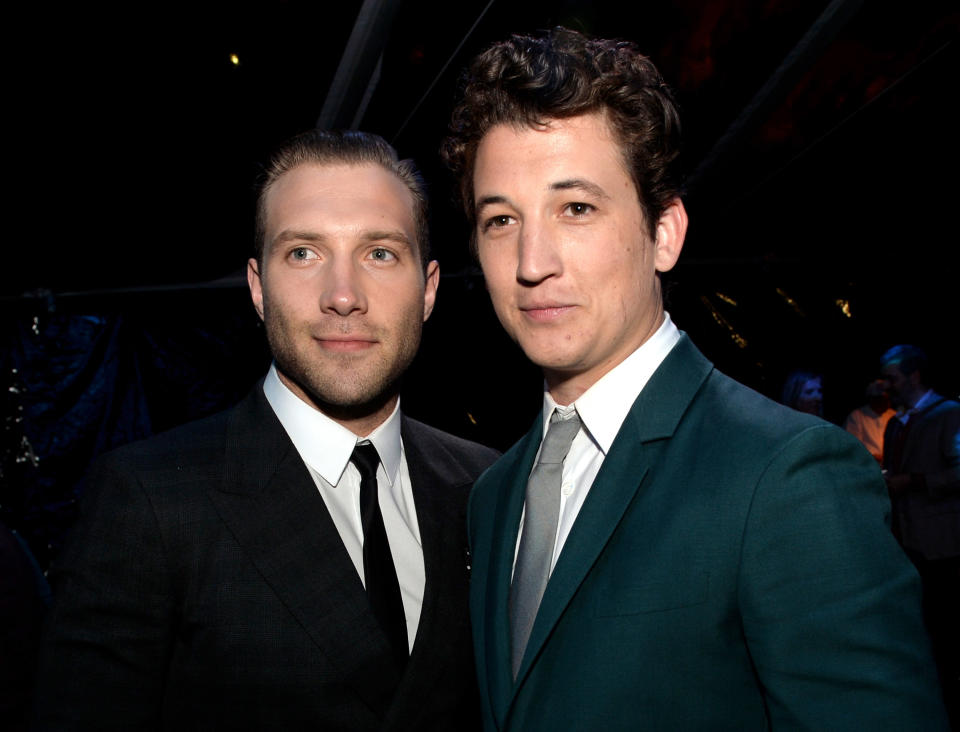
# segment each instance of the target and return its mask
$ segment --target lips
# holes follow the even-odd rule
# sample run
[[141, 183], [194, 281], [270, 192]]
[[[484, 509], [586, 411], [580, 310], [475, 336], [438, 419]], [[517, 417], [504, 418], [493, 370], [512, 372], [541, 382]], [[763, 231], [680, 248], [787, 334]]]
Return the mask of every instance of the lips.
[[519, 308], [526, 317], [537, 322], [552, 322], [561, 318], [573, 310], [575, 306], [571, 305], [551, 302], [524, 305]]
[[339, 334], [327, 336], [315, 336], [315, 339], [321, 347], [326, 350], [340, 352], [358, 352], [374, 346], [377, 342], [375, 338], [359, 335], [348, 335]]

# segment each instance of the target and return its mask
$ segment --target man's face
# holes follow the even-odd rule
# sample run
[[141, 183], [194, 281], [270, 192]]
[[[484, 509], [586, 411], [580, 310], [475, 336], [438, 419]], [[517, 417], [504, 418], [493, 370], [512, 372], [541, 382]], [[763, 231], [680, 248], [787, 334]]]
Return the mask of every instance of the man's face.
[[504, 124], [493, 127], [480, 141], [475, 161], [474, 184], [478, 254], [492, 301], [501, 323], [530, 359], [542, 367], [553, 396], [571, 401], [648, 339], [662, 323], [662, 301], [657, 273], [671, 269], [679, 254], [686, 228], [686, 216], [681, 202], [675, 199], [657, 224], [657, 242], [651, 242], [635, 187], [604, 117], [596, 113], [562, 120], [551, 120], [545, 128], [520, 128]]
[[265, 324], [268, 340], [282, 381], [303, 400], [320, 407], [331, 406], [341, 409], [363, 408], [393, 394], [394, 385], [417, 353], [423, 322], [432, 310], [439, 277], [437, 263], [431, 262], [424, 276], [416, 241], [412, 194], [397, 177], [377, 164], [337, 165], [304, 164], [282, 175], [267, 192], [265, 200], [266, 230], [262, 268], [252, 258], [248, 265], [248, 280], [254, 305]]
[[898, 363], [887, 363], [881, 369], [881, 377], [885, 383], [890, 397], [891, 403], [897, 407], [908, 407], [912, 405], [907, 403], [910, 389], [909, 379], [900, 369]]

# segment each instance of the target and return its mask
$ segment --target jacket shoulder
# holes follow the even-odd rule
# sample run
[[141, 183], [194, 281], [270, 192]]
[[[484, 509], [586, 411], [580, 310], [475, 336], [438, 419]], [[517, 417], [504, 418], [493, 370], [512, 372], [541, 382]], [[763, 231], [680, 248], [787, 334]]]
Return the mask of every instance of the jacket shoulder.
[[715, 369], [706, 381], [697, 399], [697, 407], [707, 415], [705, 422], [715, 434], [734, 440], [738, 436], [751, 442], [762, 435], [762, 444], [779, 445], [812, 428], [822, 428], [832, 436], [842, 441], [857, 441], [849, 433], [820, 418], [800, 412], [775, 401], [738, 382]]
[[955, 399], [937, 394], [935, 396], [936, 400], [926, 413], [922, 412], [923, 416], [929, 415], [939, 418], [944, 418], [949, 417], [955, 419], [960, 418], [960, 402]]
[[247, 447], [252, 449], [269, 434], [274, 434], [274, 430], [283, 430], [258, 386], [248, 396], [232, 407], [105, 453], [93, 462], [90, 475], [115, 474], [121, 476], [149, 476], [149, 482], [155, 484], [179, 483], [188, 480], [220, 479], [229, 449], [243, 453]]
[[482, 444], [465, 439], [430, 426], [411, 418], [404, 416], [402, 429], [405, 445], [409, 442], [433, 460], [446, 458], [458, 464], [474, 479], [500, 457], [499, 452]]
[[204, 418], [179, 426], [145, 439], [127, 444], [105, 453], [96, 460], [95, 466], [104, 469], [147, 470], [151, 471], [172, 468], [194, 467], [210, 461], [212, 456], [223, 454], [230, 411], [226, 410]]

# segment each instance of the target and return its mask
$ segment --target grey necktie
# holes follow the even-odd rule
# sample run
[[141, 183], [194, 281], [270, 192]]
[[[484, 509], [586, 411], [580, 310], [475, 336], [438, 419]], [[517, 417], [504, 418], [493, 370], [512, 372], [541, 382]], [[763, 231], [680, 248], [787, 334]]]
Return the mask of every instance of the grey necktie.
[[557, 534], [563, 461], [581, 425], [577, 412], [564, 421], [556, 410], [551, 417], [549, 428], [540, 450], [539, 460], [531, 473], [527, 483], [524, 521], [510, 594], [510, 612], [512, 659], [512, 674], [516, 677], [550, 572], [552, 556]]

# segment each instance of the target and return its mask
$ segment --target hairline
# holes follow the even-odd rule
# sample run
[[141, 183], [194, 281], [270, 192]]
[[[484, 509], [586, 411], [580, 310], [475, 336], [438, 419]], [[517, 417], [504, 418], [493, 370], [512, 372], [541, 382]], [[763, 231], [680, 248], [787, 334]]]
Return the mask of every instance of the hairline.
[[292, 172], [305, 167], [325, 168], [330, 167], [349, 167], [356, 168], [374, 166], [382, 169], [398, 181], [409, 198], [408, 202], [414, 234], [407, 242], [415, 248], [415, 253], [425, 271], [428, 264], [427, 256], [421, 250], [423, 246], [417, 221], [417, 201], [413, 190], [398, 172], [379, 160], [354, 160], [331, 157], [331, 160], [306, 159], [288, 168], [261, 187], [257, 202], [257, 220], [263, 223], [262, 239], [258, 244], [257, 266], [262, 270], [268, 245], [272, 245], [274, 241], [267, 242], [266, 217], [267, 199], [275, 184]]
[[429, 200], [427, 186], [422, 174], [412, 159], [401, 159], [395, 148], [379, 135], [361, 131], [339, 130], [323, 130], [315, 128], [294, 136], [275, 149], [262, 169], [256, 189], [255, 212], [255, 236], [253, 244], [253, 255], [259, 267], [263, 264], [266, 241], [266, 197], [274, 184], [288, 172], [307, 164], [321, 167], [331, 165], [360, 166], [373, 163], [393, 174], [410, 193], [417, 254], [425, 274], [429, 265], [430, 246], [429, 215]]

